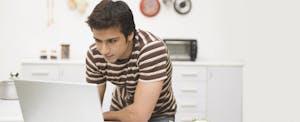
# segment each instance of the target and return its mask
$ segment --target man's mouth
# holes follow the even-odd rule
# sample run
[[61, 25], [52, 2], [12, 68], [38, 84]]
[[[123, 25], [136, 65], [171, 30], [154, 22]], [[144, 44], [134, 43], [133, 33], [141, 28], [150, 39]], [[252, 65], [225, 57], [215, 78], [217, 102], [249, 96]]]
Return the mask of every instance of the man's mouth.
[[113, 55], [105, 55], [105, 58], [109, 59], [113, 57]]

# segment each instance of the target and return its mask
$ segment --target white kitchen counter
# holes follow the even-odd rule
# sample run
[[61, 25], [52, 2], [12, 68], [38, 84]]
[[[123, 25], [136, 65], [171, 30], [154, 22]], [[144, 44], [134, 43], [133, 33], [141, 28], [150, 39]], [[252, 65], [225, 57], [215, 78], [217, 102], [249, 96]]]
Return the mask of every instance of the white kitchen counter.
[[19, 103], [19, 101], [17, 100], [4, 100], [0, 99], [0, 122], [23, 122], [23, 118]]

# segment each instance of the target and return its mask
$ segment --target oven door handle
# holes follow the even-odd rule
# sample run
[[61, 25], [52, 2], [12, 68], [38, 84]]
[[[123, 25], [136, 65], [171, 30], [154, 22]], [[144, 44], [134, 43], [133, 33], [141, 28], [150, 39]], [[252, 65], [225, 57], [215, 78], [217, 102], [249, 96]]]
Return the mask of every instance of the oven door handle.
[[190, 42], [188, 41], [166, 41], [166, 44], [177, 44], [175, 45], [180, 44], [190, 44]]

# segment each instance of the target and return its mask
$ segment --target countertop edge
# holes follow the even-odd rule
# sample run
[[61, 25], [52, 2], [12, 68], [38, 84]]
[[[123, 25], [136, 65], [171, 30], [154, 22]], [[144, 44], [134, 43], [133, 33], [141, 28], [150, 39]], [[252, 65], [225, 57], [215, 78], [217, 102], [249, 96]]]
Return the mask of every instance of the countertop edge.
[[[184, 66], [195, 65], [212, 66], [244, 66], [245, 63], [241, 61], [172, 61], [172, 64], [175, 65], [186, 65]], [[81, 64], [85, 65], [85, 61], [83, 60], [44, 60], [34, 59], [30, 60], [26, 59], [21, 61], [21, 64]]]

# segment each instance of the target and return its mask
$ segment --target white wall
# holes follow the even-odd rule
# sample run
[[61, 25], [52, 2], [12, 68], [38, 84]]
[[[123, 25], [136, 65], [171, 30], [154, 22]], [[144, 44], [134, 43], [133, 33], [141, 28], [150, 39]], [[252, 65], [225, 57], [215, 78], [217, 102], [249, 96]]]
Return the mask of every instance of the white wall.
[[[29, 0], [25, 1], [19, 0], [1, 0], [0, 3], [0, 22], [1, 26], [0, 30], [1, 34], [0, 39], [1, 45], [1, 49], [0, 79], [6, 79], [9, 72], [16, 72], [20, 70], [20, 61], [24, 58], [38, 58], [40, 49], [55, 49], [59, 52], [61, 43], [71, 43], [71, 58], [76, 60], [80, 59], [84, 59], [88, 45], [93, 42], [91, 33], [88, 27], [85, 23], [87, 17], [99, 0], [89, 0], [89, 6], [87, 11], [83, 16], [77, 12], [69, 10], [67, 4], [67, 0], [54, 0], [54, 24], [47, 28], [47, 0]], [[198, 39], [199, 48], [198, 61], [205, 60], [228, 59], [243, 60], [242, 51], [234, 51], [242, 49], [240, 46], [244, 40], [234, 33], [240, 33], [239, 28], [243, 25], [239, 19], [243, 13], [235, 10], [240, 8], [240, 0], [231, 0], [231, 2], [225, 2], [217, 0], [213, 1], [207, 1], [193, 0], [193, 8], [189, 15], [180, 15], [176, 13], [172, 6], [167, 6], [161, 2], [161, 10], [157, 16], [150, 18], [143, 16], [139, 9], [139, 1], [135, 0], [125, 0], [132, 9], [135, 17], [137, 28], [148, 30], [163, 38], [193, 38]]]
[[299, 112], [300, 114], [300, 82], [300, 71], [299, 73], [300, 65], [300, 54], [299, 56], [300, 48], [299, 40], [300, 42], [300, 6], [300, 0], [246, 0], [246, 9], [248, 25], [247, 50], [247, 59], [244, 78], [244, 118], [245, 122], [300, 122]]

